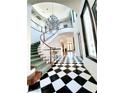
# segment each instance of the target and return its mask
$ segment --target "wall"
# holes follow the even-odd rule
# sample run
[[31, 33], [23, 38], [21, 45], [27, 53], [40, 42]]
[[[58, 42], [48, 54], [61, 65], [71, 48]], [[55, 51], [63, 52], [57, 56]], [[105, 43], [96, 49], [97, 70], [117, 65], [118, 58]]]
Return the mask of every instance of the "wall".
[[31, 27], [30, 29], [31, 25], [31, 22], [30, 24], [31, 15], [30, 17], [31, 13], [31, 10], [32, 8], [30, 4], [27, 4], [27, 33], [28, 37], [27, 35], [27, 40], [28, 44], [27, 42], [28, 47], [27, 51], [28, 53], [27, 58], [28, 56], [27, 65], [27, 76], [28, 74], [29, 72], [30, 74], [30, 52], [31, 38]]
[[[84, 65], [94, 78], [96, 81], [97, 79], [97, 63], [96, 63], [93, 61], [87, 58], [85, 52], [84, 40], [83, 35], [82, 25], [81, 21], [80, 16], [78, 16], [76, 24], [77, 24], [78, 31], [77, 31], [76, 35], [78, 32], [79, 31], [82, 38], [81, 39], [82, 43], [83, 55], [84, 61]], [[94, 0], [88, 0], [91, 8], [93, 4], [93, 1], [96, 1]], [[84, 1], [82, 4], [83, 7], [84, 3]], [[77, 41], [78, 43], [78, 38]], [[77, 37], [76, 36], [76, 38], [77, 38]], [[78, 53], [79, 53], [79, 52], [78, 51]]]
[[35, 43], [41, 40], [40, 39], [41, 32], [37, 31], [33, 29], [31, 29], [31, 43]]

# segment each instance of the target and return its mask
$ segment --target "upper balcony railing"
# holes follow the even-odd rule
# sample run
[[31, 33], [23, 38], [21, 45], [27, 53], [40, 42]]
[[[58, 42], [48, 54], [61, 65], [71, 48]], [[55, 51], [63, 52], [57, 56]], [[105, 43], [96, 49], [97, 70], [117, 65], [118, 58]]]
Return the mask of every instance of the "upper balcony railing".
[[43, 31], [43, 27], [38, 24], [32, 20], [31, 21], [31, 28], [35, 30], [36, 31], [41, 32], [41, 34], [42, 34], [40, 38], [42, 38], [42, 40], [47, 41], [49, 39], [59, 31], [66, 28], [73, 28], [73, 25], [69, 22], [64, 23], [66, 22], [64, 22], [60, 23], [60, 28], [57, 30], [47, 31]]

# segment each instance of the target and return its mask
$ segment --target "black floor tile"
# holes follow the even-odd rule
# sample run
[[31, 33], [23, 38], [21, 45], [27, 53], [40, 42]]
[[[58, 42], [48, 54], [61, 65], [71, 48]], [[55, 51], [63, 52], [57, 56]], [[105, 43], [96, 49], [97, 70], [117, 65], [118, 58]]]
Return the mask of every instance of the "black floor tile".
[[55, 92], [54, 88], [53, 88], [52, 84], [50, 84], [42, 88], [41, 89], [41, 93], [51, 93]]
[[55, 72], [57, 73], [61, 71], [60, 69], [56, 69]]
[[28, 91], [32, 91], [40, 88], [40, 82], [35, 83], [34, 85], [30, 85]]
[[68, 69], [64, 69], [66, 70], [62, 70], [67, 74], [70, 72], [72, 72]]
[[58, 67], [63, 67], [63, 65], [58, 65]]
[[48, 71], [49, 72], [53, 70], [51, 67]]
[[73, 93], [65, 86], [63, 87], [59, 90], [55, 93]]
[[48, 74], [47, 73], [43, 75], [40, 80], [44, 79], [48, 77]]
[[56, 73], [55, 75], [51, 76], [50, 77], [50, 78], [52, 82], [60, 78], [59, 77]]
[[91, 75], [86, 69], [84, 72], [90, 75]]
[[88, 80], [91, 82], [95, 84], [97, 84], [96, 80], [92, 77]]
[[88, 81], [83, 78], [79, 76], [77, 76], [74, 80], [79, 83], [79, 84], [83, 86], [83, 85]]
[[68, 68], [71, 66], [67, 65], [64, 67]]
[[79, 74], [83, 72], [81, 71], [80, 71], [76, 69], [77, 70], [72, 71], [75, 72], [77, 74]]
[[93, 93], [89, 91], [82, 87], [77, 93]]
[[65, 84], [69, 83], [72, 79], [67, 75], [61, 78], [62, 80]]

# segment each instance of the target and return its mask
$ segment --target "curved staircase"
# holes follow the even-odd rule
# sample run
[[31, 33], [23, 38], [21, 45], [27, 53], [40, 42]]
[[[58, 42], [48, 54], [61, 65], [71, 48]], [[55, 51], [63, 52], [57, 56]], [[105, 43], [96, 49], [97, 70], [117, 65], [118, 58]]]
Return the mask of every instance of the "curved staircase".
[[37, 42], [31, 45], [31, 68], [35, 68], [37, 72], [38, 71], [42, 72], [43, 75], [46, 71], [47, 73], [47, 69], [48, 71], [51, 66], [50, 64], [47, 64], [47, 60], [45, 56], [42, 55], [44, 54], [39, 55], [38, 48], [40, 44], [40, 42]]

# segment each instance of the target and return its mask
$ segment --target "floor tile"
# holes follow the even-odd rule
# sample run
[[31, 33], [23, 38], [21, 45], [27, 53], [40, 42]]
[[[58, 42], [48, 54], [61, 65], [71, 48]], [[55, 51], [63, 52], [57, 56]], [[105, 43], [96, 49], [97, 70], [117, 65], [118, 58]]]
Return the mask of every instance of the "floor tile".
[[91, 77], [92, 76], [86, 73], [81, 73], [79, 76], [87, 80], [89, 80]]
[[51, 93], [55, 92], [55, 91], [52, 84], [50, 84], [42, 88], [41, 89], [41, 93]]
[[77, 66], [82, 66], [82, 64], [77, 64]]
[[91, 75], [86, 69], [84, 72], [90, 75]]
[[80, 67], [76, 68], [81, 71], [85, 71], [87, 69]]
[[53, 70], [51, 67], [48, 71], [49, 72]]
[[78, 75], [73, 72], [69, 72], [71, 73], [68, 73], [68, 77], [69, 76], [73, 79], [77, 77]]
[[40, 81], [40, 84], [41, 88], [51, 83], [51, 81], [49, 77], [46, 78]]
[[50, 76], [51, 83], [52, 82], [56, 80], [59, 79], [58, 75], [56, 74], [52, 76]]
[[90, 83], [92, 82], [87, 81], [83, 86], [83, 87], [93, 93], [95, 93], [97, 89], [96, 84]]
[[43, 75], [40, 80], [44, 79], [48, 77], [48, 74], [47, 73]]
[[92, 77], [88, 80], [91, 82], [95, 84], [97, 84], [96, 80]]
[[73, 93], [65, 86], [60, 89], [61, 90], [56, 91], [56, 93]]
[[74, 80], [82, 86], [83, 85], [88, 81], [79, 76], [77, 76]]
[[60, 79], [57, 80], [53, 82], [52, 83], [53, 86], [55, 90], [56, 91], [60, 89], [64, 86], [65, 86], [64, 82]]
[[28, 91], [32, 91], [40, 88], [40, 82], [35, 83], [34, 85], [30, 85]]
[[69, 66], [74, 66], [76, 64], [69, 64]]
[[58, 65], [58, 67], [64, 67], [62, 65]]
[[57, 73], [54, 72], [56, 71], [51, 71], [47, 73], [49, 74], [47, 75], [51, 76]]
[[76, 93], [81, 87], [78, 83], [73, 80], [69, 82], [66, 86], [74, 93]]
[[64, 83], [66, 84], [72, 80], [67, 74], [66, 76], [64, 76], [61, 78]]
[[29, 92], [27, 93], [41, 93], [41, 89], [36, 89], [36, 90]]
[[64, 67], [68, 68], [72, 66], [67, 65]]
[[56, 69], [55, 72], [57, 73], [61, 71], [60, 69]]
[[77, 93], [93, 93], [91, 92], [86, 89], [82, 87]]
[[72, 72], [68, 69], [64, 70], [63, 71], [67, 74], [70, 72]]
[[68, 69], [65, 67], [60, 67], [61, 71], [62, 70]]
[[83, 72], [79, 70], [75, 70], [72, 72], [75, 72], [77, 74], [81, 74]]
[[56, 66], [57, 67], [53, 67], [53, 70], [60, 68]]
[[77, 68], [72, 67], [67, 68], [71, 71], [73, 71]]
[[66, 73], [62, 71], [60, 72], [57, 73], [57, 74], [60, 78], [66, 75]]

